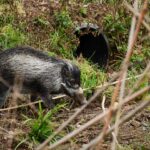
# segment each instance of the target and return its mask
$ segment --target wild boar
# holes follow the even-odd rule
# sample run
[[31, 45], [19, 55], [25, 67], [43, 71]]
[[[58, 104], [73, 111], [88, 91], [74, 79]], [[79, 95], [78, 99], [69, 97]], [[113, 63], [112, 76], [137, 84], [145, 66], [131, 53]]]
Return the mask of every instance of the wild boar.
[[52, 108], [53, 104], [51, 100], [53, 94], [58, 94], [63, 93], [69, 96], [75, 100], [83, 104], [87, 102], [84, 96], [82, 88], [80, 86], [80, 71], [78, 67], [74, 64], [68, 61], [48, 56], [47, 54], [43, 52], [30, 47], [15, 47], [17, 48], [12, 48], [1, 52], [0, 55], [0, 77], [9, 85], [5, 85], [1, 80], [0, 83], [0, 106], [1, 108], [4, 104], [6, 100], [7, 95], [9, 94], [11, 90], [14, 85], [19, 87], [16, 82], [15, 83], [17, 77], [18, 78], [22, 80], [21, 89], [20, 87], [20, 92], [24, 94], [30, 94], [32, 98], [37, 98], [35, 97], [40, 96], [44, 103], [47, 107]]

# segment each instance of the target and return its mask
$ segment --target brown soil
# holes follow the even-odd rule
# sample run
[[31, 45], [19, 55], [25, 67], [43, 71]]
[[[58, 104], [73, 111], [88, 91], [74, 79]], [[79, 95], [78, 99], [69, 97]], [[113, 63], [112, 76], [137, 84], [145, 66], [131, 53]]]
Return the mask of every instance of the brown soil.
[[[131, 120], [125, 123], [120, 127], [119, 132], [118, 141], [121, 145], [122, 146], [126, 146], [124, 147], [130, 146], [130, 148], [137, 150], [137, 149], [141, 149], [148, 150], [150, 147], [150, 115], [149, 110], [144, 110], [138, 114]], [[9, 113], [7, 112], [1, 112], [0, 115], [0, 121], [1, 127], [8, 131], [6, 132], [1, 130], [0, 137], [0, 149], [8, 149], [10, 145], [11, 146], [16, 147], [16, 146], [22, 138], [22, 137], [19, 136], [21, 135], [25, 138], [30, 130], [23, 122], [22, 115], [24, 115], [29, 116], [34, 118], [33, 113], [30, 108], [21, 108], [23, 109], [14, 110]], [[56, 149], [64, 150], [66, 149], [75, 150], [76, 150], [82, 147], [83, 144], [87, 144], [88, 143], [98, 135], [101, 133], [101, 130], [103, 126], [103, 121], [100, 121], [78, 135], [72, 139], [65, 143]], [[68, 133], [71, 132], [73, 128], [74, 129], [78, 128], [78, 127], [94, 117], [98, 114], [102, 112], [100, 103], [97, 101], [98, 102], [94, 102], [79, 115], [64, 131]], [[70, 116], [74, 113], [77, 108], [77, 107], [70, 110], [63, 110], [57, 114], [56, 115], [53, 119], [53, 120], [57, 125], [58, 126], [62, 124]], [[102, 150], [109, 150], [111, 145], [112, 138], [111, 134], [108, 136], [106, 136], [105, 141], [101, 146], [99, 149]], [[133, 104], [127, 105], [124, 107], [123, 111], [125, 115], [129, 111], [135, 108], [138, 104], [134, 103]], [[8, 136], [7, 132], [11, 133], [12, 132], [13, 132], [17, 135], [13, 137], [13, 143], [11, 143], [11, 136]], [[27, 144], [23, 144], [17, 149], [30, 149]]]
[[[125, 123], [120, 127], [119, 132], [118, 141], [121, 145], [126, 147], [129, 146], [133, 149], [146, 149], [148, 150], [150, 147], [150, 114], [148, 110], [144, 110], [138, 114], [131, 120]], [[71, 140], [70, 139], [70, 143], [68, 143], [61, 145], [60, 149], [64, 149], [65, 150], [67, 146], [69, 150], [70, 149], [77, 149], [81, 148], [83, 144], [87, 144], [88, 143], [98, 135], [101, 133], [101, 130], [103, 126], [103, 121], [99, 121], [101, 122], [97, 123], [81, 133], [74, 138], [73, 139], [73, 145]], [[75, 119], [71, 124], [74, 128], [76, 128], [83, 124], [94, 117], [98, 114], [102, 112], [100, 103], [98, 102], [94, 102]], [[105, 142], [101, 145], [100, 150], [109, 150], [111, 145], [112, 138], [111, 134], [105, 138]], [[135, 108], [138, 105], [135, 103], [125, 106], [122, 112], [125, 114], [129, 111]], [[74, 110], [71, 110], [71, 112], [65, 112], [59, 116], [62, 118], [60, 119], [57, 118], [60, 122], [65, 120], [71, 115]]]

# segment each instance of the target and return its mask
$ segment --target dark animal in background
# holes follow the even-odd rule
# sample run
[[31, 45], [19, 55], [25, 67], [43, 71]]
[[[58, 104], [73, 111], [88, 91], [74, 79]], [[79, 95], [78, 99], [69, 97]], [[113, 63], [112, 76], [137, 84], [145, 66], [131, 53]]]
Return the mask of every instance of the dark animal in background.
[[0, 74], [1, 78], [10, 86], [5, 85], [4, 83], [0, 81], [0, 107], [1, 107], [5, 104], [6, 98], [14, 85], [16, 86], [15, 80], [17, 80], [14, 78], [18, 78], [22, 80], [21, 89], [21, 93], [27, 94], [31, 94], [32, 99], [38, 97], [36, 96], [40, 96], [44, 102], [47, 107], [53, 107], [53, 104], [51, 100], [53, 94], [57, 94], [64, 93], [82, 104], [86, 103], [86, 100], [83, 94], [83, 90], [80, 86], [80, 71], [78, 67], [68, 61], [63, 60], [55, 58], [49, 56], [45, 53], [34, 49], [30, 47], [16, 47], [18, 48], [14, 48], [6, 50], [0, 53]]

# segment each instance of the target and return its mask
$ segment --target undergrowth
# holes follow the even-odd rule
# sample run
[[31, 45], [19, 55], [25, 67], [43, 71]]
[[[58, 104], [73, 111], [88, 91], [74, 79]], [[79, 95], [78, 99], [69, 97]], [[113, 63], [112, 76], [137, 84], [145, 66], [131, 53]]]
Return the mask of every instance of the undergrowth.
[[[39, 103], [38, 116], [35, 118], [29, 118], [28, 116], [24, 116], [25, 120], [24, 123], [28, 125], [31, 128], [29, 134], [28, 132], [29, 138], [32, 142], [33, 140], [35, 144], [40, 143], [47, 139], [49, 136], [53, 134], [56, 125], [55, 124], [52, 120], [54, 116], [55, 115], [62, 109], [65, 107], [65, 104], [61, 104], [57, 105], [52, 109], [47, 112], [42, 108], [41, 103]], [[53, 142], [61, 138], [64, 135], [58, 134], [60, 135], [55, 136], [55, 138], [53, 138], [52, 142]]]

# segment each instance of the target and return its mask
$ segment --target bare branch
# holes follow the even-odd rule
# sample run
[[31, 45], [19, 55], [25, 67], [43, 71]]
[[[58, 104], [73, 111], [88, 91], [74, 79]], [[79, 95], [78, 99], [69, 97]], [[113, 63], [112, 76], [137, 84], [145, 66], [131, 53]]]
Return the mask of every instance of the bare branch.
[[[117, 111], [116, 118], [115, 126], [115, 130], [114, 135], [115, 133], [115, 138], [113, 138], [112, 146], [112, 150], [116, 150], [116, 140], [118, 133], [118, 129], [119, 131], [118, 125], [121, 114], [121, 107], [119, 107]], [[133, 39], [135, 30], [136, 22], [136, 18], [134, 15], [132, 19], [131, 26], [129, 35], [128, 46], [128, 52], [131, 48], [131, 46]], [[123, 74], [122, 78], [123, 82], [121, 84], [119, 98], [119, 102], [120, 104], [122, 100], [123, 100], [125, 88], [125, 81], [127, 80], [125, 80], [127, 76], [127, 69], [126, 69]], [[135, 10], [137, 11], [138, 7], [138, 2], [139, 1], [135, 0], [134, 5]]]
[[137, 81], [132, 89], [129, 93], [128, 96], [132, 94], [133, 93], [135, 89], [137, 89], [145, 77], [148, 76], [148, 79], [149, 78], [150, 78], [150, 75], [149, 77], [148, 75], [148, 74], [150, 71], [150, 60], [148, 64], [149, 65], [147, 65], [145, 70], [144, 71], [141, 75], [139, 79]]
[[[119, 81], [120, 81], [124, 78], [128, 68], [131, 56], [133, 52], [133, 48], [137, 40], [138, 34], [140, 30], [141, 24], [146, 13], [148, 1], [146, 0], [144, 2], [144, 3], [143, 7], [141, 11], [140, 16], [138, 20], [136, 28], [134, 34], [132, 41], [129, 48], [127, 52], [121, 68], [121, 73], [119, 79]], [[117, 98], [119, 93], [120, 85], [121, 87], [121, 82], [120, 82], [116, 85], [114, 92], [112, 96], [111, 105], [109, 109], [110, 109], [110, 111], [107, 117], [107, 122], [106, 122], [104, 127], [103, 128], [102, 132], [103, 134], [103, 138], [105, 134], [108, 129], [108, 125], [110, 124], [111, 120], [113, 114], [112, 109]], [[99, 143], [100, 145], [102, 141], [99, 141]]]
[[135, 93], [129, 97], [125, 98], [120, 105], [119, 105], [115, 108], [113, 107], [112, 109], [112, 106], [110, 110], [110, 108], [104, 112], [98, 115], [94, 118], [89, 121], [83, 125], [81, 126], [77, 129], [73, 131], [64, 137], [60, 140], [50, 146], [49, 149], [52, 149], [63, 143], [69, 139], [73, 137], [79, 133], [84, 130], [98, 121], [100, 121], [103, 117], [107, 116], [110, 112], [110, 111], [114, 111], [113, 112], [120, 107], [126, 103], [132, 100], [141, 95], [149, 90], [150, 90], [150, 86], [145, 88], [144, 88], [141, 90]]
[[[125, 1], [125, 5], [127, 9], [133, 13], [136, 17], [140, 17], [140, 13], [133, 8], [132, 7], [132, 6]], [[150, 27], [143, 19], [142, 23], [149, 32], [150, 32]], [[145, 20], [148, 20], [148, 16], [147, 19]]]
[[[106, 96], [104, 95], [103, 97], [102, 104], [101, 104], [103, 112], [107, 111], [106, 110], [105, 105]], [[118, 146], [119, 144], [117, 140], [116, 135], [115, 136], [114, 132], [112, 132], [112, 136], [115, 142], [115, 144], [116, 142]], [[110, 127], [110, 123], [108, 127], [109, 129]], [[116, 105], [115, 107], [117, 107]], [[118, 103], [117, 104], [118, 106]], [[104, 120], [105, 120], [105, 119], [104, 118]]]
[[77, 116], [92, 102], [99, 96], [99, 94], [103, 92], [109, 85], [109, 82], [108, 84], [97, 91], [90, 99], [91, 100], [87, 100], [89, 101], [79, 109], [65, 122], [49, 137], [48, 136], [47, 140], [45, 140], [42, 144], [38, 146], [36, 150], [42, 150], [49, 142], [52, 138], [56, 135], [63, 129]]
[[[37, 101], [25, 104], [15, 106], [7, 108], [0, 109], [0, 113], [2, 111], [6, 111], [20, 108], [25, 107], [32, 105], [39, 104], [37, 103], [42, 102], [42, 100], [39, 100]], [[60, 99], [66, 97], [66, 95], [58, 95], [60, 96], [56, 96], [52, 98], [53, 100]], [[138, 75], [134, 77], [126, 78], [126, 80], [130, 80], [134, 78], [136, 79], [137, 78], [141, 78], [139, 77], [143, 76], [143, 74], [139, 74], [141, 75]], [[103, 85], [95, 87], [95, 89], [99, 89], [105, 86], [107, 86], [107, 83], [106, 83]], [[109, 86], [117, 84], [119, 81], [115, 81], [111, 83], [110, 82]], [[85, 88], [87, 89], [82, 89], [85, 91], [89, 90], [91, 88]], [[20, 99], [23, 97], [19, 97]], [[122, 79], [121, 82], [123, 81]]]
[[[133, 110], [131, 111], [120, 120], [119, 121], [119, 126], [130, 119], [136, 114], [142, 110], [146, 107], [150, 105], [150, 98], [149, 96], [148, 100], [142, 100], [143, 102], [137, 107]], [[103, 136], [103, 133], [101, 133], [101, 134], [94, 139], [95, 140], [90, 141], [90, 143], [87, 143], [89, 144], [83, 146], [82, 150], [86, 150], [93, 146], [95, 146], [98, 142], [102, 140]], [[111, 128], [106, 131], [106, 135], [107, 134], [111, 132], [115, 129], [115, 125], [114, 124]]]

